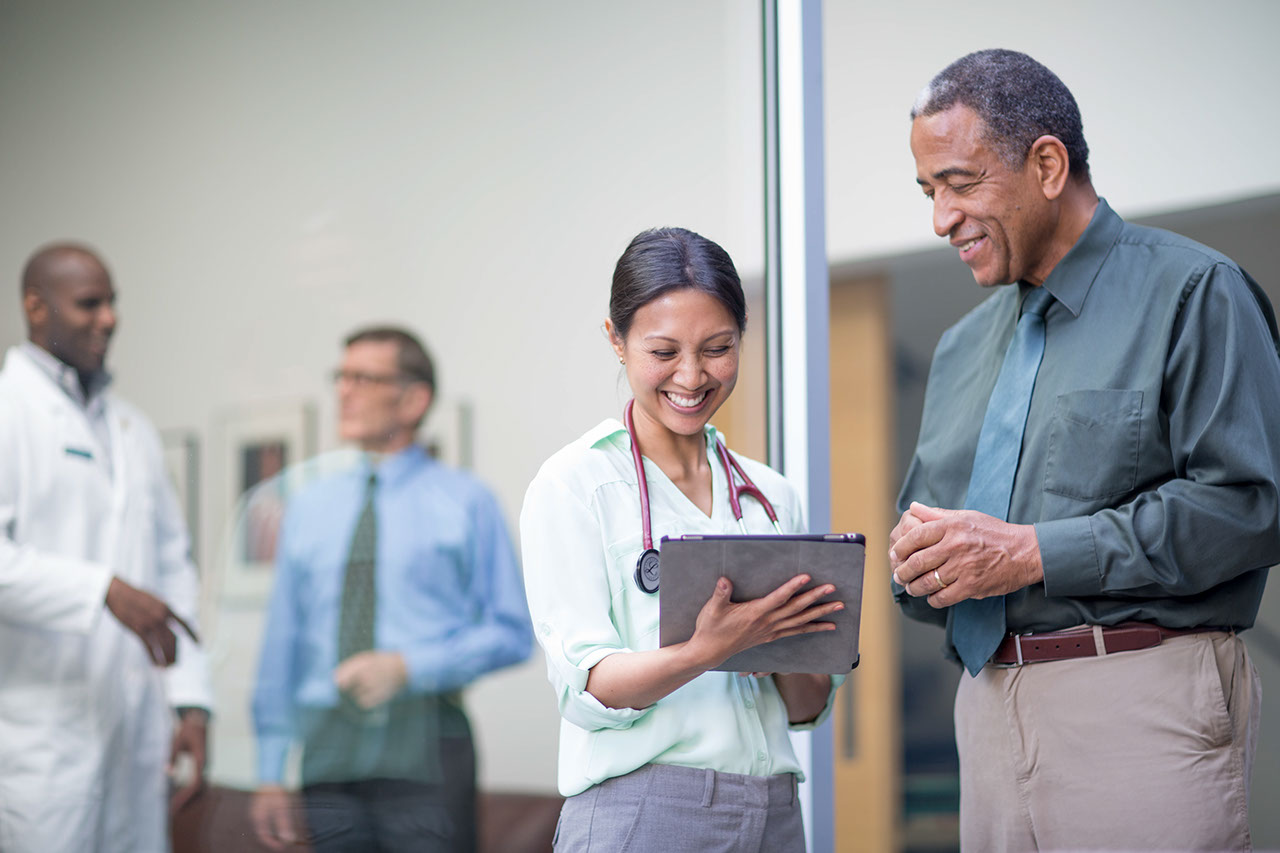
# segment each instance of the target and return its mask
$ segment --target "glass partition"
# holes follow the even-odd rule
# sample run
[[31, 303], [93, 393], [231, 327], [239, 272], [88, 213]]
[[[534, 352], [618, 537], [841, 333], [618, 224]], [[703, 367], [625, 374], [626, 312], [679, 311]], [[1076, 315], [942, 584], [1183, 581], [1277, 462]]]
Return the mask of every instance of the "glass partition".
[[[734, 2], [621, 4], [500, 2], [228, 3], [179, 7], [152, 0], [70, 8], [20, 0], [0, 11], [0, 96], [6, 196], [0, 252], [12, 272], [41, 244], [67, 238], [92, 245], [112, 275], [120, 321], [108, 359], [118, 394], [133, 401], [162, 434], [161, 452], [192, 535], [202, 586], [199, 627], [213, 679], [207, 791], [177, 815], [178, 848], [251, 849], [251, 794], [268, 783], [292, 793], [303, 776], [330, 778], [311, 762], [333, 757], [336, 774], [393, 775], [402, 742], [451, 766], [437, 746], [464, 723], [473, 731], [481, 849], [497, 850], [522, 831], [550, 833], [556, 810], [557, 709], [540, 651], [473, 660], [407, 660], [395, 703], [376, 690], [323, 719], [271, 703], [267, 694], [311, 697], [317, 707], [353, 693], [351, 673], [326, 672], [344, 618], [344, 590], [331, 573], [348, 568], [362, 505], [361, 477], [380, 466], [343, 425], [360, 406], [348, 396], [417, 387], [397, 360], [393, 376], [346, 364], [348, 334], [369, 326], [403, 326], [423, 341], [435, 364], [429, 412], [413, 440], [423, 455], [462, 472], [447, 502], [473, 488], [512, 544], [525, 488], [546, 458], [606, 417], [618, 417], [628, 394], [602, 328], [613, 264], [632, 236], [653, 225], [685, 225], [726, 247], [753, 293], [742, 394], [724, 418], [748, 455], [764, 457], [760, 22], [758, 7]], [[421, 539], [384, 521], [377, 548], [399, 535], [432, 554], [433, 571], [467, 571], [466, 546], [455, 512], [423, 512]], [[491, 615], [496, 580], [481, 601], [460, 596], [447, 611], [429, 610], [421, 587], [377, 603], [446, 622], [432, 637]], [[287, 643], [268, 640], [277, 613], [309, 614]], [[4, 311], [0, 343], [16, 346], [25, 336], [23, 312]], [[388, 736], [398, 724], [417, 728], [409, 742]], [[280, 593], [282, 566], [292, 559], [291, 589]], [[269, 717], [277, 736], [264, 748], [263, 721]], [[400, 709], [406, 695], [431, 706]], [[514, 548], [490, 530], [491, 548]]]

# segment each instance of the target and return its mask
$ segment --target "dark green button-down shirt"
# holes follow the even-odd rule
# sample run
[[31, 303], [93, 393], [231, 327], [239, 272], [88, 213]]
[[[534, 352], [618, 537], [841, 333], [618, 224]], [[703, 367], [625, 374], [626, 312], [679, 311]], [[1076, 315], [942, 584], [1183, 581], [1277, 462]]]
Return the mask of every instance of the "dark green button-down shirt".
[[[1174, 628], [1207, 625], [1240, 629], [1254, 624], [1269, 565], [1280, 562], [1280, 347], [1274, 314], [1264, 292], [1236, 264], [1217, 252], [1170, 232], [1126, 224], [1102, 200], [1086, 232], [1043, 283], [1055, 298], [1047, 311], [1045, 352], [1032, 398], [1008, 521], [1035, 524], [1046, 580], [1007, 596], [1007, 619], [1011, 632], [1048, 631], [1086, 623], [1108, 625], [1135, 619]], [[953, 509], [963, 508], [981, 422], [1017, 318], [1023, 285], [1003, 287], [941, 336], [930, 370], [919, 441], [898, 501], [901, 512], [913, 501]], [[949, 625], [948, 614], [894, 588], [901, 606], [910, 616]]]

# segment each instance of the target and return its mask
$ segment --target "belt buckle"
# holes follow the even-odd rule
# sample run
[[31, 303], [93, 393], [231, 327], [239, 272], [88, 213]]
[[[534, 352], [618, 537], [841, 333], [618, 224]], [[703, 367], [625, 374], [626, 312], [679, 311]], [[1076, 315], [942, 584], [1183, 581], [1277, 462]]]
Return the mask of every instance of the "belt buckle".
[[1016, 660], [1008, 662], [989, 661], [988, 665], [995, 667], [1004, 669], [1021, 667], [1026, 663], [1023, 656], [1022, 639], [1024, 636], [1028, 636], [1033, 632], [1025, 632], [1021, 634], [1012, 633], [1007, 636], [1014, 641]]

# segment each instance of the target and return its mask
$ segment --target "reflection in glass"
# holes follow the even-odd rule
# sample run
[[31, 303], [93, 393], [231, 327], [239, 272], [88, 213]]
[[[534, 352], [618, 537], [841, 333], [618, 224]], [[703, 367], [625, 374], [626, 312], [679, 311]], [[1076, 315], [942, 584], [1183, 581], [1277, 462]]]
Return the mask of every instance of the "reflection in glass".
[[[394, 318], [420, 329], [441, 357], [447, 395], [434, 402], [426, 427], [441, 430], [442, 458], [468, 463], [497, 494], [509, 527], [540, 461], [591, 422], [621, 409], [600, 326], [606, 307], [601, 288], [624, 241], [643, 227], [681, 221], [718, 236], [751, 281], [761, 271], [760, 10], [753, 3], [658, 0], [644, 4], [533, 4], [501, 0], [473, 3], [397, 0], [365, 5], [231, 0], [217, 4], [78, 4], [73, 15], [53, 4], [14, 0], [4, 4], [0, 69], [5, 110], [3, 184], [23, 204], [10, 228], [0, 229], [0, 252], [15, 269], [34, 234], [100, 240], [126, 297], [127, 328], [110, 361], [130, 398], [162, 428], [183, 428], [199, 438], [202, 454], [195, 485], [203, 515], [196, 558], [203, 580], [203, 631], [216, 678], [208, 790], [174, 817], [176, 849], [240, 850], [252, 845], [247, 796], [259, 783], [250, 707], [275, 564], [267, 547], [249, 546], [238, 506], [241, 445], [287, 435], [288, 469], [253, 490], [254, 499], [273, 504], [273, 481], [291, 498], [306, 485], [356, 462], [314, 452], [338, 446], [329, 377], [341, 335], [357, 324]], [[509, 853], [519, 837], [551, 838], [559, 805], [555, 784], [558, 711], [539, 659], [475, 682], [464, 692], [479, 755], [481, 846]], [[0, 344], [18, 342], [18, 314], [0, 312]], [[753, 309], [748, 356], [763, 350], [763, 315]], [[731, 445], [760, 457], [737, 422], [727, 426]], [[296, 785], [302, 766], [291, 752], [284, 781]]]
[[[303, 834], [316, 850], [475, 850], [475, 747], [460, 691], [479, 676], [528, 658], [532, 634], [515, 556], [495, 499], [476, 478], [432, 459], [414, 440], [434, 396], [434, 368], [421, 343], [407, 331], [377, 326], [348, 337], [340, 375], [399, 376], [400, 382], [338, 382], [338, 434], [359, 451], [334, 470], [315, 464], [297, 474], [282, 471], [270, 488], [258, 487], [245, 503], [244, 525], [260, 524], [267, 516], [253, 512], [265, 498], [283, 499], [284, 511], [276, 541], [275, 572], [252, 703], [257, 750], [257, 789], [249, 813], [257, 837], [268, 846]], [[299, 754], [299, 794], [284, 785], [289, 752]]]

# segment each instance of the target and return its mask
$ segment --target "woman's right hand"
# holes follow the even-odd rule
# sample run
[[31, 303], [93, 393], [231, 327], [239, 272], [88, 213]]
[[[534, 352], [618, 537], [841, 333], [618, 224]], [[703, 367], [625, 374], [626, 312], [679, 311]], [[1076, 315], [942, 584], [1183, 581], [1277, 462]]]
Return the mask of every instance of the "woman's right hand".
[[753, 600], [735, 603], [731, 601], [732, 583], [725, 577], [719, 578], [713, 593], [701, 610], [696, 620], [694, 633], [688, 642], [689, 649], [708, 661], [707, 670], [716, 667], [735, 654], [758, 645], [786, 637], [836, 629], [836, 624], [820, 620], [843, 609], [843, 601], [820, 601], [836, 591], [834, 585], [822, 584], [806, 591], [800, 591], [812, 579], [806, 573], [792, 578], [767, 595]]
[[732, 584], [725, 578], [720, 578], [713, 594], [700, 611], [693, 636], [686, 642], [651, 650], [607, 655], [590, 669], [585, 689], [606, 707], [644, 709], [741, 651], [778, 638], [835, 629], [834, 623], [818, 621], [844, 607], [841, 601], [817, 602], [836, 590], [828, 583], [800, 592], [811, 578], [803, 573], [791, 579], [767, 595], [754, 600], [737, 603], [731, 602]]

